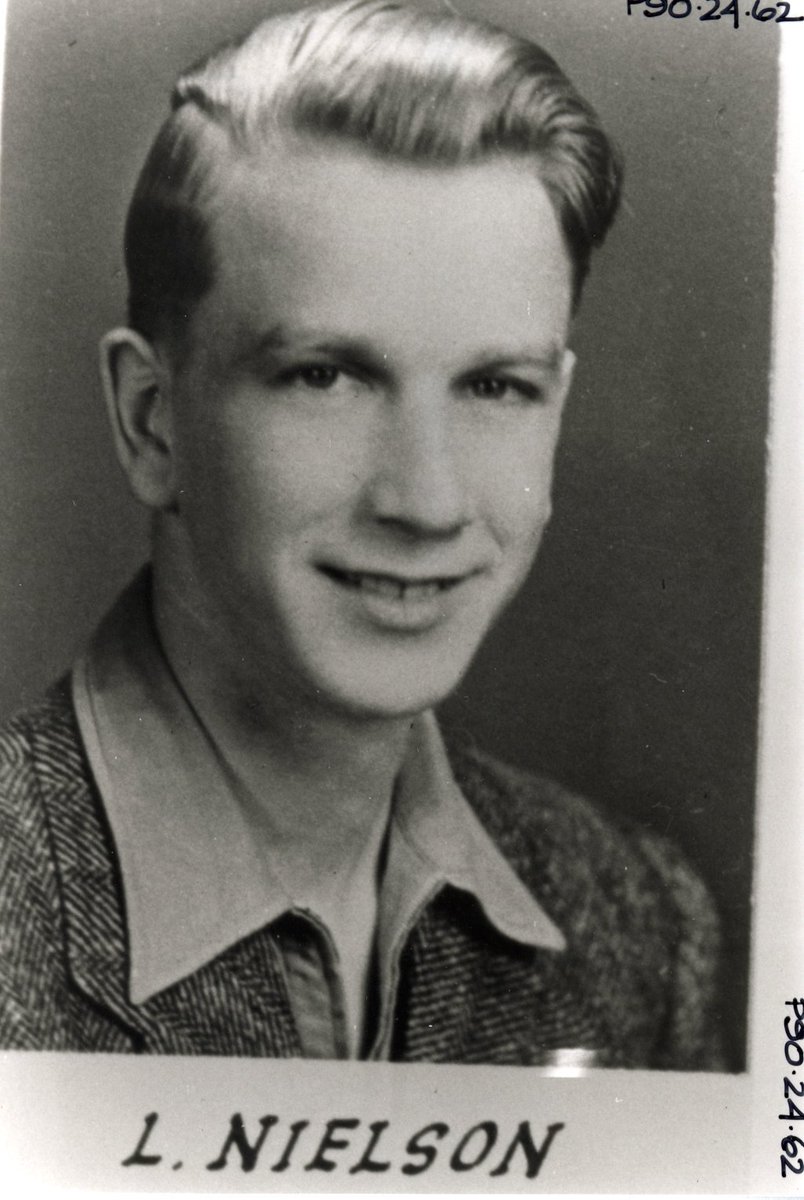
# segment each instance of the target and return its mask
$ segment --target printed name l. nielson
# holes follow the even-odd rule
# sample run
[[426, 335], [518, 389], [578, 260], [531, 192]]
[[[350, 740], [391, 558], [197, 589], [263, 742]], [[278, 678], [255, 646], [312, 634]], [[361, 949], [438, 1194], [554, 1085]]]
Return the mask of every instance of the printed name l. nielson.
[[[232, 1115], [217, 1156], [204, 1165], [209, 1172], [236, 1168], [248, 1173], [258, 1167], [278, 1174], [293, 1169], [309, 1172], [341, 1172], [349, 1174], [398, 1172], [409, 1177], [425, 1173], [438, 1161], [456, 1174], [478, 1170], [492, 1177], [521, 1173], [528, 1179], [536, 1178], [563, 1123], [548, 1124], [543, 1135], [535, 1134], [526, 1119], [507, 1131], [492, 1120], [482, 1120], [467, 1128], [454, 1129], [444, 1121], [432, 1121], [406, 1137], [395, 1132], [387, 1119], [367, 1122], [354, 1117], [335, 1117], [323, 1123], [302, 1119], [287, 1123], [276, 1115], [268, 1114], [247, 1122], [239, 1112]], [[182, 1168], [183, 1162], [173, 1160], [155, 1130], [160, 1114], [153, 1112], [146, 1115], [137, 1145], [121, 1166]]]

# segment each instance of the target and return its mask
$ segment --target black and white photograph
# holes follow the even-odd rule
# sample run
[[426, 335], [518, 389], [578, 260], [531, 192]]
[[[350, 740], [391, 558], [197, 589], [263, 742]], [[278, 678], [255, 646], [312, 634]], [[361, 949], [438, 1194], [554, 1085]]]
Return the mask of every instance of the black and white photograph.
[[6, 0], [0, 156], [0, 400], [5, 451], [0, 483], [0, 1072], [7, 1109], [0, 1154], [25, 1183], [125, 1191], [764, 1191], [796, 1194], [804, 1151], [804, 919], [802, 915], [801, 426], [801, 173], [790, 116], [804, 5], [723, 0], [135, 0]]

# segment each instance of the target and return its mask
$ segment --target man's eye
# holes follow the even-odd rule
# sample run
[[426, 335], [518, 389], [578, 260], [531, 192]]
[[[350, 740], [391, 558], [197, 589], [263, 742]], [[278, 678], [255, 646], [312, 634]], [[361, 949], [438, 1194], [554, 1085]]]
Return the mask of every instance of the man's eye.
[[294, 379], [313, 389], [322, 390], [330, 389], [338, 382], [341, 372], [338, 367], [317, 364], [298, 368], [292, 374]]
[[511, 387], [509, 381], [498, 377], [485, 376], [476, 378], [470, 382], [470, 388], [474, 395], [482, 399], [502, 399], [506, 397]]
[[472, 394], [479, 399], [502, 401], [537, 401], [543, 398], [542, 388], [536, 384], [523, 379], [511, 379], [501, 376], [477, 376], [469, 382], [469, 387]]

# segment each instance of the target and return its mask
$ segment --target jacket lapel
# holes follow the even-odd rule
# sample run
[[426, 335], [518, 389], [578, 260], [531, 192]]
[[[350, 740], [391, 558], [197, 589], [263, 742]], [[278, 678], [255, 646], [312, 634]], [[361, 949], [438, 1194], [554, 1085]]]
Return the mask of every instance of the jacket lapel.
[[467, 917], [466, 898], [444, 891], [414, 931], [403, 968], [404, 987], [400, 994], [393, 1057], [411, 1061], [541, 1065], [553, 1060], [558, 1049], [581, 1048], [597, 1051], [601, 1048], [601, 1031], [585, 1002], [582, 980], [574, 977], [571, 958], [565, 952], [527, 948], [507, 939], [487, 924], [479, 908]]
[[68, 969], [75, 985], [89, 1001], [114, 1017], [127, 1031], [131, 1049], [152, 1052], [282, 1056], [300, 1053], [276, 948], [268, 932], [261, 930], [236, 945], [192, 975], [137, 1006], [128, 999], [128, 957], [122, 889], [114, 845], [85, 762], [66, 686], [54, 690], [42, 727], [45, 733], [32, 729], [41, 792], [53, 841], [65, 920]]

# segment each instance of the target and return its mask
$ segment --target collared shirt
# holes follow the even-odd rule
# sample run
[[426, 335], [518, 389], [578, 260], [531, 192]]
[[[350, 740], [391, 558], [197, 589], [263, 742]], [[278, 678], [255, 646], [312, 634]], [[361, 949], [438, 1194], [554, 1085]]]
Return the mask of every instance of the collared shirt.
[[[343, 1057], [361, 1052], [347, 1028], [337, 957], [324, 915], [294, 906], [291, 880], [282, 885], [271, 868], [271, 849], [238, 792], [210, 734], [187, 701], [160, 648], [150, 613], [148, 576], [144, 573], [122, 596], [73, 672], [73, 696], [81, 732], [119, 856], [129, 941], [131, 1000], [139, 1004], [196, 970], [246, 936], [269, 924], [282, 954], [289, 995], [304, 1054], [311, 1057]], [[427, 905], [447, 885], [476, 898], [486, 918], [501, 934], [525, 945], [563, 949], [564, 937], [512, 870], [483, 829], [455, 783], [435, 719], [429, 712], [415, 721], [394, 796], [386, 844], [386, 861], [379, 894], [375, 962], [377, 1013], [366, 1054], [373, 1058], [388, 1058], [402, 952], [409, 932]]]

